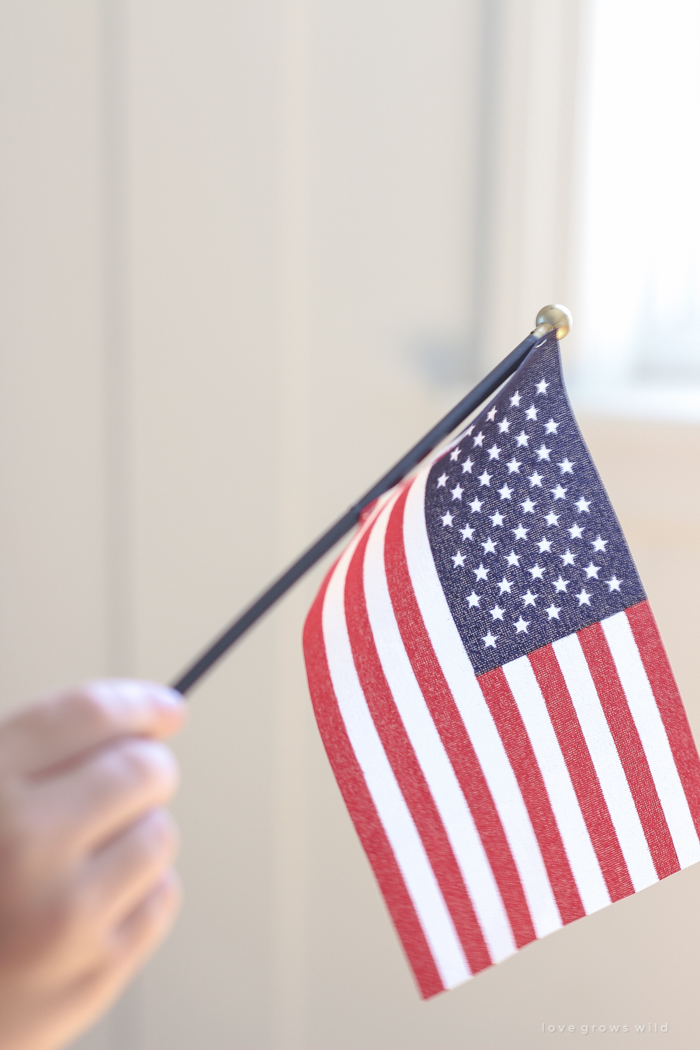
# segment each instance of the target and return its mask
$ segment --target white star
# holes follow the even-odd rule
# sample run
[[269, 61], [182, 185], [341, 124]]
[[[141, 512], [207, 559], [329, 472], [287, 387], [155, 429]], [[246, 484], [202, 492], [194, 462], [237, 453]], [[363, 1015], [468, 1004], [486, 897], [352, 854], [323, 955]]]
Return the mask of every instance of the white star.
[[498, 490], [501, 500], [510, 499], [513, 491], [506, 483], [502, 488]]
[[495, 527], [502, 527], [504, 519], [504, 516], [500, 512], [496, 511], [493, 515], [489, 516], [492, 523]]
[[547, 388], [551, 384], [543, 379], [543, 380], [539, 382], [536, 386], [536, 390], [538, 394], [546, 395]]
[[500, 455], [500, 448], [495, 444], [488, 450], [489, 460], [498, 460]]
[[560, 515], [551, 512], [545, 516], [545, 520], [549, 526], [558, 527]]
[[441, 517], [442, 522], [444, 527], [452, 527], [453, 515], [448, 511], [445, 515]]
[[497, 407], [494, 405], [486, 415], [486, 419], [490, 421], [494, 420], [497, 413]]
[[446, 482], [448, 478], [447, 474], [443, 473], [438, 479], [437, 483], [437, 487], [445, 487]]
[[527, 570], [531, 575], [532, 580], [538, 579], [542, 579], [544, 575], [545, 569], [539, 566], [539, 564], [536, 564]]
[[517, 390], [510, 399], [510, 407], [519, 407], [521, 396]]
[[609, 593], [612, 593], [614, 591], [620, 591], [620, 586], [622, 581], [617, 579], [615, 575], [609, 580], [603, 582], [606, 582], [609, 588]]
[[542, 444], [540, 448], [536, 450], [539, 461], [545, 460], [549, 461], [551, 450]]
[[521, 502], [521, 507], [524, 513], [534, 513], [534, 509], [537, 504], [528, 498], [522, 504]]
[[580, 513], [584, 512], [589, 514], [589, 508], [592, 501], [588, 501], [581, 497], [576, 503], [575, 505]]
[[514, 458], [507, 463], [509, 474], [515, 473], [519, 473], [521, 462]]
[[472, 513], [480, 513], [483, 502], [476, 497], [469, 505], [470, 509], [471, 509]]
[[568, 529], [569, 534], [572, 539], [576, 538], [580, 538], [585, 530], [584, 528], [577, 525], [575, 525]]
[[482, 447], [484, 439], [484, 434], [481, 432], [473, 438], [473, 447]]
[[590, 606], [591, 604], [590, 599], [592, 595], [583, 588], [576, 596], [579, 602], [579, 607], [585, 604]]
[[490, 486], [490, 482], [491, 476], [487, 471], [484, 471], [478, 479], [481, 486]]
[[508, 593], [509, 595], [514, 583], [508, 581], [505, 576], [502, 581], [498, 584], [499, 588], [500, 594]]
[[556, 435], [558, 427], [561, 423], [557, 423], [551, 418], [545, 425], [545, 434], [552, 434]]
[[527, 447], [530, 437], [526, 435], [524, 431], [520, 431], [522, 432], [516, 436], [516, 442], [518, 447]]
[[533, 421], [537, 420], [538, 410], [532, 405], [525, 413], [526, 418]]
[[600, 571], [600, 567], [594, 565], [591, 560], [588, 566], [584, 568], [584, 572], [585, 572], [588, 579], [594, 578], [598, 580], [598, 574]]
[[573, 554], [568, 548], [563, 555], [559, 555], [564, 565], [573, 565], [577, 554]]
[[559, 615], [561, 611], [561, 607], [557, 607], [552, 603], [545, 611], [547, 612], [549, 621], [554, 618], [559, 619]]
[[462, 467], [462, 472], [465, 473], [467, 472], [471, 473], [474, 463], [471, 457], [467, 457], [467, 459], [463, 462]]
[[563, 579], [561, 575], [559, 577], [553, 584], [557, 592], [566, 592], [567, 586], [570, 581]]
[[599, 533], [594, 541], [590, 541], [594, 548], [594, 551], [599, 552], [597, 551], [605, 552], [607, 544], [610, 541], [601, 539]]
[[516, 554], [513, 550], [505, 559], [509, 566], [519, 566], [519, 561], [522, 556]]
[[503, 620], [504, 609], [497, 605], [490, 611], [493, 620]]
[[471, 594], [466, 599], [468, 603], [470, 608], [474, 608], [479, 607], [480, 603], [480, 595], [479, 597], [473, 589]]
[[496, 641], [499, 636], [495, 636], [489, 631], [486, 636], [483, 636], [482, 639], [484, 642], [486, 648], [491, 647], [496, 648]]
[[465, 561], [465, 556], [458, 550], [457, 554], [453, 555], [452, 558], [455, 568], [463, 566]]
[[567, 488], [563, 487], [559, 484], [556, 487], [550, 490], [554, 499], [557, 500], [566, 498]]
[[537, 545], [540, 553], [547, 553], [551, 551], [552, 543], [553, 542], [546, 538], [547, 537], [541, 539]]
[[518, 634], [523, 632], [528, 634], [529, 621], [526, 621], [521, 615], [518, 621], [515, 622], [513, 626], [514, 626]]
[[562, 462], [558, 463], [562, 475], [567, 473], [569, 474], [573, 474], [573, 466], [576, 465], [567, 458], [565, 458]]
[[542, 487], [542, 482], [543, 476], [536, 471], [534, 471], [529, 477], [530, 487]]
[[463, 529], [459, 530], [464, 540], [471, 540], [473, 536], [475, 530], [467, 524]]
[[472, 570], [476, 577], [477, 581], [482, 580], [487, 580], [489, 570], [483, 566], [482, 562], [477, 569]]
[[461, 485], [458, 484], [456, 487], [451, 490], [453, 500], [461, 500], [463, 492], [464, 491]]
[[503, 419], [498, 425], [498, 429], [500, 434], [508, 433], [510, 428], [510, 424], [507, 419]]
[[487, 540], [481, 543], [484, 553], [495, 553], [496, 545], [494, 541], [490, 537]]
[[461, 452], [461, 447], [456, 447], [450, 454], [450, 459], [453, 461], [457, 461]]
[[515, 539], [526, 539], [529, 529], [524, 527], [521, 523], [514, 529], [509, 530], [513, 532]]
[[474, 429], [475, 424], [471, 424], [465, 431], [465, 435], [470, 437]]
[[528, 589], [525, 595], [521, 596], [521, 600], [523, 601], [525, 607], [530, 605], [534, 607], [535, 606], [538, 595], [533, 593]]

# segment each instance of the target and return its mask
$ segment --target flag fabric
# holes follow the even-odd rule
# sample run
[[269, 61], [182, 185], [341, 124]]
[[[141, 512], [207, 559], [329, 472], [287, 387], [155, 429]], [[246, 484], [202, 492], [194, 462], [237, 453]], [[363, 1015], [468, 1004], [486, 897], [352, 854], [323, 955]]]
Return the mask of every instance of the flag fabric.
[[700, 764], [686, 715], [649, 604], [616, 517], [579, 431], [563, 385], [557, 340], [552, 333], [533, 349], [514, 376], [451, 445], [377, 504], [328, 574], [306, 621], [304, 641], [308, 678], [317, 721], [334, 772], [424, 998], [451, 988], [531, 942], [700, 860]]

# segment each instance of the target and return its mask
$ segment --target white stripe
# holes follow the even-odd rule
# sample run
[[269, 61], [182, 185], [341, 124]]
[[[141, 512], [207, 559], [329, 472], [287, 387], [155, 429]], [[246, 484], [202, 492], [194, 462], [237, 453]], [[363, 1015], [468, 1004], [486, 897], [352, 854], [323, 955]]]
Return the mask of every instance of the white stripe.
[[700, 860], [700, 845], [663, 723], [626, 614], [621, 612], [601, 622], [632, 716], [636, 725], [681, 867], [685, 867]]
[[626, 776], [595, 687], [591, 673], [577, 635], [573, 634], [552, 644], [582, 730], [635, 891], [644, 888], [659, 880]]
[[499, 961], [514, 953], [516, 948], [506, 910], [473, 818], [413, 671], [396, 620], [387, 583], [384, 550], [388, 520], [393, 507], [389, 506], [380, 515], [368, 541], [364, 566], [364, 583], [368, 614], [379, 657], [397, 708], [443, 823], [472, 902], [492, 959]]
[[519, 710], [542, 776], [585, 911], [589, 914], [609, 904], [610, 898], [581, 810], [538, 683], [527, 655], [503, 665], [502, 670], [508, 682]]
[[435, 566], [426, 529], [424, 511], [427, 471], [419, 473], [410, 489], [405, 509], [404, 540], [409, 570], [415, 595], [434, 650], [474, 748], [490, 790], [518, 871], [537, 936], [541, 937], [561, 927], [561, 920], [536, 837], [514, 773], [447, 604]]
[[396, 780], [367, 706], [357, 674], [350, 645], [344, 611], [345, 582], [349, 563], [359, 539], [359, 533], [341, 557], [329, 582], [323, 606], [323, 633], [331, 680], [347, 733], [412, 900], [444, 986], [450, 988], [468, 979], [470, 970], [448, 910], [410, 813]]

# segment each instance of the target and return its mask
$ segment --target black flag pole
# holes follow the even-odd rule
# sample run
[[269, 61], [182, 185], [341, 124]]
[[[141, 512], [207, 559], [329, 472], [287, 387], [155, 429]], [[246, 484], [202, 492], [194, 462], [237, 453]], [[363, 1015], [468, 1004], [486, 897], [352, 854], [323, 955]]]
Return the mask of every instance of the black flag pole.
[[358, 523], [364, 510], [378, 498], [401, 481], [432, 451], [462, 423], [512, 375], [543, 336], [555, 329], [557, 338], [562, 339], [572, 327], [571, 311], [559, 305], [551, 305], [542, 309], [537, 316], [535, 329], [378, 481], [356, 502], [247, 608], [211, 644], [171, 685], [184, 696], [244, 634], [300, 579]]

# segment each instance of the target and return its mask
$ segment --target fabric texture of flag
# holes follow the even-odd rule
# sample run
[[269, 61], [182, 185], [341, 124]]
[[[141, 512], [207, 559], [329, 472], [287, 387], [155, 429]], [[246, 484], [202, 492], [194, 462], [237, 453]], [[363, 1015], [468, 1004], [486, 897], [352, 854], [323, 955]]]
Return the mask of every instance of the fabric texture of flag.
[[563, 385], [558, 345], [553, 333], [534, 348], [514, 376], [454, 442], [377, 504], [328, 574], [307, 619], [303, 643], [316, 718], [333, 769], [424, 998], [453, 987], [531, 942], [700, 860], [700, 764], [686, 715], [649, 604], [616, 517], [579, 431]]

